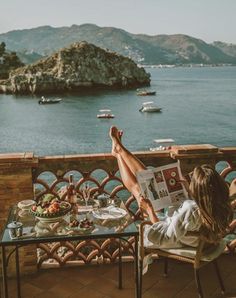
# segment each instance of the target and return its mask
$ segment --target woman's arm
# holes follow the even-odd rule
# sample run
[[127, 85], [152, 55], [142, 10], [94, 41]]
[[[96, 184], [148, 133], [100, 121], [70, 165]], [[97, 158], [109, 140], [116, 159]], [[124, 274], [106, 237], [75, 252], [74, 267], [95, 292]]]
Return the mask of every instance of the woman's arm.
[[187, 231], [198, 231], [201, 225], [201, 222], [199, 214], [199, 210], [197, 206], [194, 201], [190, 200], [186, 200], [183, 205], [178, 208], [172, 216], [163, 221], [160, 221], [154, 224], [148, 229], [147, 233], [147, 237], [149, 241], [160, 247], [166, 247], [164, 248], [173, 247], [177, 247], [180, 243], [180, 242], [186, 235]]

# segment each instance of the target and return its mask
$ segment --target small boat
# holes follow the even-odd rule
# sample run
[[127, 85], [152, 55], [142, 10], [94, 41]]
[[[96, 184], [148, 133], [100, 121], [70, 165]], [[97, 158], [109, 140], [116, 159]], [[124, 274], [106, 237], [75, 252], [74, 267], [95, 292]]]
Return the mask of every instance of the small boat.
[[167, 139], [155, 139], [154, 141], [157, 145], [157, 147], [152, 147], [151, 146], [150, 151], [152, 151], [167, 150], [171, 148], [171, 146], [176, 142], [173, 139], [169, 138]]
[[147, 91], [149, 90], [139, 90], [138, 88], [137, 93], [137, 95], [140, 96], [145, 96], [156, 95], [156, 91], [151, 90]]
[[98, 118], [105, 118], [110, 119], [108, 118], [112, 118], [116, 117], [112, 114], [110, 109], [103, 109], [98, 111], [102, 114], [98, 114], [97, 117]]
[[161, 112], [162, 109], [155, 105], [153, 101], [148, 101], [150, 102], [145, 102], [143, 103], [141, 108], [138, 110], [141, 112]]
[[40, 104], [53, 104], [61, 102], [62, 99], [59, 98], [55, 99], [48, 99], [43, 96], [42, 96], [40, 100], [37, 102]]

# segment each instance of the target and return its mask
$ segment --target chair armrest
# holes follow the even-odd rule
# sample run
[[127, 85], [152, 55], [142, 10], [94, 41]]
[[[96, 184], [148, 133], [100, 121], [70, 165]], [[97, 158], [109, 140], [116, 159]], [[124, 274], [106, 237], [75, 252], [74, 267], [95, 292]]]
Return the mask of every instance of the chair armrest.
[[144, 232], [144, 227], [148, 225], [152, 225], [152, 222], [150, 221], [144, 221], [140, 223], [139, 228], [139, 258], [143, 259], [143, 258], [145, 254], [144, 249], [144, 236], [143, 238]]

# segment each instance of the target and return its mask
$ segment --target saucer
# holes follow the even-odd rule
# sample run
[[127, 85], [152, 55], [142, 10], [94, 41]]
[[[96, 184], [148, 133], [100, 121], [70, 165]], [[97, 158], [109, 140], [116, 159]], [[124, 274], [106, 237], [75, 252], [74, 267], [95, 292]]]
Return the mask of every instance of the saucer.
[[126, 216], [127, 215], [127, 211], [121, 208], [113, 206], [108, 206], [110, 207], [102, 208], [101, 208], [95, 211], [92, 211], [93, 216], [97, 219], [105, 220], [107, 219], [111, 220], [115, 220], [120, 219]]

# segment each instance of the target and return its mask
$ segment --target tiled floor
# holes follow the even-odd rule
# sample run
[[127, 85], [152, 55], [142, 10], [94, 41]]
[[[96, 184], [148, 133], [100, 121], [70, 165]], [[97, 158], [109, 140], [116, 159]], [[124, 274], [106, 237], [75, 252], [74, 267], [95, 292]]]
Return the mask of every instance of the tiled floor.
[[[117, 289], [118, 273], [118, 265], [109, 265], [74, 267], [59, 269], [53, 269], [41, 270], [36, 274], [22, 278], [22, 298], [107, 298], [134, 298], [134, 275], [132, 263], [123, 263], [123, 290]], [[143, 294], [143, 298], [168, 298], [172, 297], [183, 298], [196, 298], [197, 294], [194, 281], [193, 270], [190, 265], [176, 262], [170, 260], [169, 275], [166, 279], [163, 275], [163, 264], [162, 260], [157, 260], [149, 267], [149, 271], [144, 275]], [[201, 279], [205, 297], [236, 297], [236, 256], [223, 255], [219, 260], [219, 264], [227, 291], [225, 296], [221, 295], [220, 291], [213, 267], [210, 265], [201, 269]], [[9, 286], [10, 298], [17, 298], [15, 284], [15, 279], [10, 279]]]

